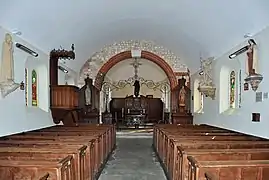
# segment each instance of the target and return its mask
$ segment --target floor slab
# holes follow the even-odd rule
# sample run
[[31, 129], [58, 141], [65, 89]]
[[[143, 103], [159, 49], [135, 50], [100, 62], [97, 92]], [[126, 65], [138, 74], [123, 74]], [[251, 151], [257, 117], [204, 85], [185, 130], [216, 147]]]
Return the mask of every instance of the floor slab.
[[166, 180], [164, 173], [157, 159], [155, 154], [152, 149], [152, 134], [129, 133], [125, 135], [123, 134], [117, 137], [117, 147], [109, 160], [100, 177], [99, 180]]

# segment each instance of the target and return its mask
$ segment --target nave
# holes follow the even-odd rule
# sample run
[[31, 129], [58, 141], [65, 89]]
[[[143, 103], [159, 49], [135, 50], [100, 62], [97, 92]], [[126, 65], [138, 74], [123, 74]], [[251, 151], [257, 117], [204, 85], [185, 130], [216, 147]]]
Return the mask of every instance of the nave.
[[116, 142], [117, 146], [115, 151], [112, 155], [102, 173], [99, 180], [164, 180], [166, 179], [165, 175], [155, 154], [152, 149], [152, 133], [137, 132], [131, 133], [133, 132], [122, 132], [124, 133], [119, 132], [117, 135], [117, 140]]
[[115, 180], [134, 180], [138, 179], [155, 180], [265, 180], [269, 179], [269, 140], [207, 125], [186, 125], [160, 124], [154, 126], [153, 135], [150, 133], [117, 133], [117, 139], [115, 126], [111, 125], [90, 125], [68, 126], [54, 126], [32, 131], [7, 136], [0, 138], [0, 180]]

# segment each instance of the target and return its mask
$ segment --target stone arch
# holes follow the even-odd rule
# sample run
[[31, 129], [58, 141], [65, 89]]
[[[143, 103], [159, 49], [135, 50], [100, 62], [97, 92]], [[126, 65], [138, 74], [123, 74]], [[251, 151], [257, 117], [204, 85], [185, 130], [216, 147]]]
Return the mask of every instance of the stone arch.
[[[177, 86], [177, 80], [176, 76], [173, 71], [173, 70], [165, 60], [157, 55], [151, 52], [141, 50], [141, 58], [144, 58], [151, 61], [155, 63], [162, 68], [164, 72], [165, 72], [170, 83], [171, 96], [169, 97], [171, 98], [170, 105], [170, 109], [176, 105], [177, 101], [177, 98], [176, 100], [175, 95], [172, 90]], [[125, 51], [120, 53], [110, 58], [99, 70], [95, 78], [95, 79], [94, 83], [97, 88], [101, 90], [102, 86], [102, 84], [107, 73], [113, 66], [122, 61], [133, 57], [131, 51]]]
[[[122, 61], [133, 57], [131, 51], [125, 51], [120, 53], [110, 58], [99, 70], [97, 74], [94, 82], [95, 86], [99, 89], [101, 89], [104, 78], [107, 73], [113, 66]], [[155, 63], [161, 68], [162, 68], [164, 72], [165, 72], [170, 83], [170, 86], [171, 90], [175, 88], [177, 85], [177, 79], [172, 69], [166, 61], [157, 55], [151, 52], [141, 50], [141, 58], [144, 58], [151, 61]]]
[[110, 59], [114, 56], [126, 51], [137, 50], [145, 51], [150, 52], [154, 54], [160, 58], [164, 59], [167, 64], [172, 68], [173, 72], [176, 72], [187, 71], [188, 68], [184, 62], [170, 50], [160, 45], [155, 44], [154, 42], [142, 40], [127, 40], [125, 41], [115, 42], [115, 43], [108, 45], [104, 47], [98, 52], [94, 53], [85, 63], [82, 67], [79, 74], [78, 80], [78, 84], [84, 84], [84, 78], [88, 75], [93, 79], [95, 79], [100, 68]]

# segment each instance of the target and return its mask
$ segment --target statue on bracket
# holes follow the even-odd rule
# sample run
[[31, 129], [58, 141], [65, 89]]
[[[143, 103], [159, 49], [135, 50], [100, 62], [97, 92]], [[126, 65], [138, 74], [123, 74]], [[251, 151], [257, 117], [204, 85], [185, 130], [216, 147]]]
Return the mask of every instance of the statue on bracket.
[[185, 86], [186, 80], [183, 76], [182, 79], [179, 80], [179, 87], [181, 87], [179, 93], [179, 107], [185, 107], [185, 103], [186, 93], [187, 95], [185, 88]]
[[87, 106], [91, 106], [92, 104], [92, 94], [91, 87], [90, 87], [92, 84], [92, 79], [89, 78], [89, 75], [87, 75], [87, 78], [85, 80], [86, 89], [85, 90], [85, 105]]
[[186, 85], [186, 80], [182, 75], [182, 78], [180, 79], [178, 79], [178, 109], [179, 113], [184, 113], [184, 114], [188, 113], [189, 109], [188, 110], [189, 105], [189, 101], [188, 100], [190, 97], [190, 90]]
[[3, 98], [14, 91], [21, 86], [20, 85], [20, 84], [14, 82], [14, 66], [13, 51], [13, 47], [12, 36], [8, 33], [6, 33], [4, 41], [2, 45], [2, 52], [0, 70], [0, 84], [1, 94]]
[[258, 64], [256, 56], [257, 50], [256, 51], [255, 46], [257, 46], [256, 42], [252, 39], [251, 38], [248, 42], [249, 44], [247, 54], [247, 60], [246, 67], [248, 74], [249, 75], [245, 78], [245, 82], [250, 84], [252, 88], [253, 91], [256, 91], [258, 89], [259, 85], [262, 81], [263, 80], [263, 76], [261, 74], [257, 73], [257, 68]]

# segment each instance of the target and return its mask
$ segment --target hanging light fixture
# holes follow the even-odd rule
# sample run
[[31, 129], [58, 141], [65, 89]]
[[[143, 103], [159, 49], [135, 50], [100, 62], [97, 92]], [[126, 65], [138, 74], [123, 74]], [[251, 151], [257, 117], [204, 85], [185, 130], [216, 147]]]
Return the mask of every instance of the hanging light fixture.
[[38, 57], [38, 53], [37, 53], [34, 51], [23, 45], [19, 43], [16, 43], [16, 47], [30, 54], [35, 57]]

